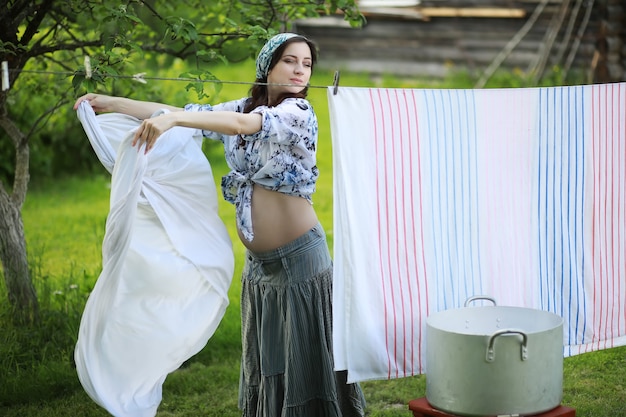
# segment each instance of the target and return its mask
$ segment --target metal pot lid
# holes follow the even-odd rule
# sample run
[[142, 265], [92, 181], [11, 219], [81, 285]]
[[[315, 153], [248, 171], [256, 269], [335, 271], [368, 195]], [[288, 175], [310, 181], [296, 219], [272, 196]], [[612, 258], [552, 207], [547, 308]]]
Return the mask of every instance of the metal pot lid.
[[469, 335], [489, 336], [498, 330], [511, 328], [523, 330], [527, 334], [540, 333], [563, 326], [563, 318], [555, 314], [542, 310], [518, 307], [502, 306], [482, 306], [480, 307], [467, 307], [442, 311], [428, 316], [426, 321], [427, 325], [436, 329], [453, 333]]

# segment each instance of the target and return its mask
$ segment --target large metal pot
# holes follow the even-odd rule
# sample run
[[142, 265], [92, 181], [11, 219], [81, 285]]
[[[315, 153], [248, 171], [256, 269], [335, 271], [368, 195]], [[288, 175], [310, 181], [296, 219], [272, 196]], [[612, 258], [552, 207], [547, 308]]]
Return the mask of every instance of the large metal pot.
[[[442, 311], [428, 316], [426, 324], [426, 397], [431, 406], [449, 413], [464, 416], [525, 415], [539, 414], [559, 406], [562, 399], [563, 361], [563, 319], [558, 315], [540, 310], [526, 308], [498, 306], [492, 297], [476, 296], [467, 300], [463, 308]], [[494, 305], [480, 306], [468, 306], [477, 299], [490, 300]]]

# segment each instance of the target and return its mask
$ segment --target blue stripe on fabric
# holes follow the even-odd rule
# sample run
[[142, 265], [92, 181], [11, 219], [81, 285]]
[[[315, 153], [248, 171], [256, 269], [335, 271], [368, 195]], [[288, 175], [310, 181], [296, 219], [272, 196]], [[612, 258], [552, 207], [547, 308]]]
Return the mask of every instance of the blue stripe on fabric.
[[455, 300], [454, 287], [454, 279], [451, 268], [450, 228], [449, 219], [450, 207], [449, 194], [449, 177], [450, 173], [448, 157], [450, 153], [448, 148], [451, 141], [449, 127], [452, 123], [451, 112], [446, 110], [446, 103], [444, 99], [442, 90], [438, 90], [438, 96], [441, 108], [443, 126], [442, 124], [440, 131], [443, 132], [442, 143], [443, 141], [443, 151], [437, 156], [443, 160], [443, 169], [439, 172], [441, 176], [444, 176], [444, 183], [446, 186], [442, 189], [446, 191], [444, 194], [440, 193], [440, 198], [443, 202], [444, 208], [443, 212], [444, 216], [441, 223], [444, 229], [441, 235], [446, 247], [441, 249], [447, 251], [447, 258], [444, 263], [444, 269], [447, 264], [447, 279], [451, 297], [452, 304], [445, 306], [448, 308], [456, 306]]
[[[463, 90], [456, 90], [457, 114], [465, 117], [460, 117], [459, 135], [460, 145], [459, 165], [461, 169], [461, 206], [460, 215], [461, 232], [458, 240], [461, 246], [459, 253], [463, 255], [460, 271], [463, 275], [464, 297], [482, 294], [482, 285], [481, 275], [476, 273], [474, 262], [474, 257], [480, 255], [474, 244], [474, 234], [471, 228], [474, 224], [478, 225], [478, 219], [473, 217], [477, 214], [473, 212], [472, 195], [477, 199], [477, 185], [472, 194], [472, 177], [477, 181], [477, 163], [475, 154], [477, 136], [476, 129], [476, 118], [474, 102], [471, 103], [471, 112], [468, 97], [468, 89]], [[476, 289], [478, 282], [480, 290]], [[472, 93], [471, 98], [476, 98]]]
[[551, 259], [551, 253], [554, 249], [553, 235], [551, 228], [554, 218], [553, 201], [550, 197], [554, 192], [553, 172], [549, 162], [553, 157], [553, 150], [551, 146], [552, 123], [553, 119], [551, 112], [551, 100], [550, 90], [545, 89], [545, 116], [544, 123], [545, 129], [543, 137], [544, 147], [544, 159], [542, 163], [544, 167], [545, 187], [543, 198], [545, 206], [544, 241], [545, 252], [544, 253], [544, 267], [545, 273], [544, 278], [545, 284], [544, 299], [543, 297], [544, 308], [549, 311], [551, 308], [550, 298], [552, 293], [551, 290], [552, 286], [550, 281], [553, 274]]
[[[563, 177], [563, 166], [564, 150], [563, 137], [564, 133], [563, 128], [563, 107], [558, 107], [557, 98], [557, 91], [561, 92], [561, 105], [563, 105], [563, 88], [559, 88], [553, 91], [554, 117], [555, 121], [554, 126], [554, 187], [555, 191], [554, 196], [554, 214], [555, 218], [554, 223], [554, 264], [552, 268], [554, 275], [553, 280], [554, 284], [552, 288], [552, 312], [558, 314], [558, 310], [561, 310], [561, 317], [563, 314], [563, 303], [556, 302], [563, 299], [563, 267], [565, 264], [563, 257], [564, 238], [563, 227], [563, 181], [567, 179]], [[561, 282], [560, 297], [557, 293], [559, 277], [557, 252], [560, 249], [561, 256], [561, 268], [560, 272], [561, 278]], [[561, 226], [557, 231], [557, 222], [556, 218]], [[557, 111], [558, 109], [558, 119], [559, 125], [557, 126]], [[557, 184], [559, 188], [558, 195], [556, 191]], [[557, 163], [559, 163], [559, 169], [557, 172]]]
[[[584, 172], [584, 152], [581, 153], [579, 146], [583, 147], [584, 143], [584, 129], [579, 129], [578, 120], [584, 124], [584, 114], [581, 106], [584, 95], [579, 99], [578, 95], [580, 88], [574, 88], [575, 117], [573, 125], [575, 126], [574, 134], [577, 139], [575, 145], [575, 152], [574, 162], [578, 161], [580, 154], [583, 162], [582, 170], [579, 170], [578, 162], [573, 166], [575, 172], [574, 176], [575, 180], [574, 195], [574, 247], [572, 264], [578, 266], [578, 251], [579, 243], [582, 247], [580, 252], [584, 254], [584, 245], [578, 230], [579, 202], [581, 205], [580, 213], [582, 214], [582, 206], [584, 193], [579, 193], [579, 186], [584, 186], [584, 183], [579, 175], [580, 172]], [[573, 275], [569, 278], [576, 283], [576, 305], [577, 309], [573, 312], [576, 316], [572, 322], [572, 310], [570, 306], [569, 322], [574, 324], [574, 332], [570, 332], [568, 340], [568, 345], [575, 343], [578, 334], [580, 313], [578, 308], [581, 304], [579, 280], [582, 276], [582, 272], [575, 268]], [[573, 306], [573, 294], [572, 292], [568, 305]]]
[[[585, 158], [586, 146], [585, 135], [586, 121], [584, 117], [588, 88], [546, 89], [539, 89], [538, 121], [539, 143], [537, 172], [538, 176], [537, 199], [540, 308], [557, 313], [568, 319], [567, 339], [569, 345], [586, 343], [585, 339], [587, 308], [586, 288], [579, 283], [584, 282], [586, 261], [584, 241], [585, 219]], [[577, 340], [580, 333], [582, 341]]]
[[538, 240], [539, 288], [540, 296], [540, 307], [543, 308], [544, 292], [543, 284], [545, 281], [544, 263], [542, 239], [542, 233], [544, 229], [542, 226], [543, 217], [542, 216], [542, 187], [544, 183], [544, 175], [542, 175], [543, 159], [543, 130], [544, 120], [542, 116], [544, 112], [543, 95], [544, 97], [544, 89], [539, 89], [537, 112], [538, 122], [538, 154], [537, 175], [538, 179], [537, 194], [537, 214], [538, 222], [537, 226]]
[[[568, 94], [568, 137], [574, 138], [573, 148], [568, 153], [568, 177], [570, 180], [568, 182], [568, 230], [573, 230], [573, 236], [570, 236], [568, 250], [570, 264], [569, 273], [569, 293], [567, 298], [568, 314], [568, 322], [570, 325], [568, 331], [568, 345], [572, 345], [572, 337], [576, 335], [576, 324], [572, 333], [572, 325], [576, 320], [572, 321], [572, 315], [577, 313], [572, 309], [573, 303], [574, 293], [578, 294], [577, 275], [577, 251], [578, 245], [577, 230], [578, 166], [578, 151], [579, 133], [577, 121], [578, 111], [577, 88], [567, 90]], [[572, 199], [573, 192], [573, 205], [569, 206]]]
[[562, 241], [558, 238], [557, 221], [560, 217], [558, 207], [560, 202], [558, 198], [557, 187], [561, 181], [559, 181], [560, 176], [557, 172], [557, 163], [559, 154], [557, 147], [557, 139], [558, 135], [557, 126], [557, 100], [556, 90], [552, 89], [552, 112], [554, 122], [552, 128], [552, 137], [551, 139], [553, 144], [552, 166], [553, 175], [552, 180], [553, 187], [552, 198], [552, 210], [553, 214], [552, 229], [552, 239], [553, 245], [552, 260], [552, 278], [550, 282], [552, 283], [552, 296], [549, 300], [548, 310], [557, 313], [557, 308], [556, 304], [557, 296], [556, 292], [557, 288], [557, 256], [558, 246], [562, 246]]
[[[572, 256], [572, 239], [576, 243], [575, 238], [570, 235], [572, 214], [572, 209], [570, 205], [571, 199], [571, 188], [572, 180], [576, 182], [576, 177], [572, 178], [571, 168], [574, 161], [574, 168], [576, 159], [572, 160], [572, 145], [575, 147], [578, 140], [575, 129], [572, 132], [572, 117], [571, 119], [572, 109], [571, 90], [567, 88], [567, 106], [563, 106], [567, 109], [567, 121], [566, 125], [568, 141], [567, 158], [567, 176], [568, 181], [566, 189], [567, 205], [566, 213], [567, 212], [566, 226], [568, 240], [567, 241], [567, 254], [569, 262], [568, 274], [569, 286], [569, 294], [567, 294], [567, 303], [562, 302], [562, 317], [565, 317], [564, 306], [567, 306], [568, 323], [571, 323], [572, 305], [571, 303], [573, 290], [572, 286], [573, 270], [575, 267], [575, 263], [571, 261], [576, 258]], [[566, 295], [564, 286], [565, 274], [562, 274], [563, 301]], [[571, 328], [567, 332], [570, 340], [571, 338]], [[574, 143], [572, 144], [572, 138]]]
[[[568, 320], [569, 325], [567, 332], [568, 345], [576, 344], [580, 328], [585, 326], [586, 304], [585, 290], [584, 285], [578, 285], [583, 282], [584, 274], [584, 199], [585, 151], [584, 141], [585, 127], [584, 106], [584, 94], [585, 90], [580, 87], [567, 88], [567, 105], [561, 107], [568, 110], [563, 136], [570, 139], [566, 144], [567, 148], [567, 182], [566, 187], [567, 207], [562, 216], [567, 223], [567, 231], [573, 231], [572, 234], [563, 235], [563, 239], [567, 239], [567, 248], [563, 244], [563, 264], [568, 266], [567, 278], [563, 272], [561, 279], [561, 315]], [[569, 279], [569, 290], [566, 294], [566, 278]], [[579, 248], [581, 256], [579, 269]], [[581, 311], [583, 316], [581, 324]], [[580, 159], [582, 166], [578, 163]], [[584, 329], [582, 333], [584, 339]]]
[[[448, 233], [447, 237], [448, 251], [448, 259], [450, 283], [453, 296], [454, 306], [460, 307], [460, 299], [458, 281], [458, 273], [460, 269], [458, 250], [458, 245], [454, 245], [459, 239], [458, 226], [455, 215], [457, 206], [457, 186], [456, 166], [455, 143], [458, 137], [456, 130], [457, 125], [453, 116], [451, 90], [447, 89], [442, 91], [442, 101], [447, 111], [447, 130], [448, 134], [446, 150], [446, 171], [451, 179], [452, 191], [447, 193], [446, 197], [448, 210]], [[452, 267], [453, 259], [456, 264], [456, 271]], [[453, 235], [454, 239], [450, 239]]]
[[[581, 233], [580, 239], [581, 245], [581, 262], [580, 275], [578, 282], [585, 282], [585, 263], [586, 259], [585, 254], [584, 238], [585, 222], [585, 207], [584, 203], [586, 194], [584, 177], [586, 177], [586, 163], [582, 163], [581, 182], [581, 194], [579, 199], [580, 203]], [[585, 88], [580, 88], [581, 94], [580, 105], [580, 116], [579, 118], [582, 122], [580, 138], [581, 136], [581, 149], [580, 151], [583, 156], [583, 161], [585, 161], [586, 149], [585, 132], [586, 134], [586, 121], [584, 116], [587, 98], [586, 92], [590, 91], [590, 87]], [[580, 300], [582, 296], [582, 303], [583, 309], [582, 314], [583, 318], [582, 329], [582, 337], [579, 344], [586, 344], [585, 334], [586, 332], [587, 303], [586, 290], [584, 284], [582, 287], [582, 295], [579, 299], [578, 306], [581, 305]], [[576, 323], [577, 335], [579, 326], [578, 317], [580, 317], [580, 313], [578, 313]]]
[[[478, 215], [478, 177], [477, 132], [475, 95], [465, 90], [424, 90], [424, 95], [428, 117], [424, 117], [430, 145], [430, 202], [433, 219], [432, 228], [433, 237], [440, 236], [432, 239], [437, 293], [437, 305], [435, 311], [461, 306], [468, 295], [483, 294], [482, 269], [480, 261], [480, 233]], [[453, 260], [458, 267], [454, 271]], [[464, 182], [464, 175], [469, 177]]]
[[[454, 301], [456, 306], [460, 306], [460, 298], [458, 289], [459, 285], [455, 285], [455, 279], [459, 277], [454, 275], [460, 272], [458, 243], [459, 239], [458, 223], [456, 220], [457, 197], [456, 170], [456, 145], [459, 135], [456, 131], [457, 124], [453, 118], [451, 89], [444, 90], [448, 98], [445, 102], [447, 109], [449, 131], [450, 135], [449, 140], [449, 145], [450, 151], [446, 153], [450, 162], [448, 171], [451, 177], [452, 191], [447, 194], [452, 197], [452, 201], [448, 205], [450, 212], [448, 219], [453, 219], [452, 224], [448, 224], [448, 230], [452, 229], [452, 233], [454, 240], [450, 239], [451, 233], [448, 233], [448, 249], [450, 277], [451, 285], [453, 292]], [[456, 262], [456, 271], [453, 271], [452, 264], [453, 257]]]
[[546, 244], [549, 245], [551, 240], [552, 251], [546, 252], [546, 261], [548, 281], [548, 291], [546, 295], [547, 310], [552, 312], [554, 308], [553, 303], [555, 299], [555, 277], [556, 273], [555, 269], [556, 245], [557, 241], [556, 236], [556, 221], [557, 217], [556, 208], [556, 130], [555, 108], [556, 110], [555, 95], [553, 90], [547, 90], [548, 95], [547, 108], [548, 115], [547, 122], [551, 121], [546, 132], [546, 142], [548, 151], [546, 154], [547, 179], [550, 187], [550, 192], [546, 197], [546, 201], [552, 214], [551, 221], [547, 222], [547, 237]]
[[[470, 119], [470, 112], [467, 113], [467, 117], [468, 123], [471, 119], [473, 123], [473, 129], [467, 129], [472, 132], [472, 142], [474, 146], [473, 168], [470, 163], [467, 165], [473, 169], [469, 170], [474, 173], [474, 190], [469, 193], [474, 196], [475, 202], [474, 206], [470, 203], [470, 210], [472, 205], [476, 211], [470, 216], [476, 226], [476, 231], [473, 241], [474, 245], [470, 247], [471, 253], [470, 257], [472, 274], [475, 274], [474, 259], [477, 259], [478, 277], [472, 275], [473, 291], [474, 294], [484, 294], [483, 288], [482, 271], [480, 253], [480, 225], [478, 213], [480, 212], [479, 208], [478, 187], [478, 138], [476, 118], [476, 95], [472, 90], [471, 94], [472, 116]], [[478, 289], [474, 288], [477, 281], [479, 284]], [[471, 159], [468, 151], [468, 161]], [[466, 97], [469, 90], [465, 90]], [[471, 226], [470, 222], [470, 231], [472, 231]], [[468, 107], [466, 105], [466, 112]]]
[[[464, 295], [467, 299], [468, 291], [468, 286], [466, 258], [465, 243], [466, 242], [465, 229], [467, 222], [465, 218], [467, 207], [466, 209], [467, 200], [466, 196], [467, 192], [463, 179], [463, 172], [466, 172], [466, 168], [463, 162], [463, 155], [468, 153], [464, 146], [468, 138], [467, 119], [463, 120], [462, 117], [459, 124], [459, 132], [458, 136], [459, 148], [459, 158], [461, 171], [460, 174], [460, 182], [461, 210], [459, 210], [460, 218], [460, 229], [457, 238], [457, 251], [459, 255], [459, 262], [460, 266], [459, 271], [463, 281]], [[459, 97], [459, 90], [455, 90], [456, 108], [455, 114], [460, 116], [463, 114], [461, 105], [461, 101]], [[467, 108], [466, 102], [463, 107]]]
[[[428, 115], [425, 119], [427, 123], [428, 141], [429, 145], [430, 175], [430, 180], [431, 184], [430, 191], [431, 196], [430, 200], [433, 219], [431, 231], [433, 235], [430, 240], [433, 242], [433, 250], [435, 274], [437, 294], [435, 311], [439, 311], [446, 308], [446, 292], [441, 287], [442, 283], [440, 279], [439, 265], [440, 261], [439, 247], [437, 245], [438, 240], [434, 238], [436, 234], [434, 229], [438, 226], [441, 232], [441, 226], [440, 211], [436, 207], [436, 198], [435, 191], [441, 189], [440, 176], [436, 174], [436, 169], [433, 163], [438, 163], [434, 149], [438, 144], [436, 139], [437, 135], [437, 126], [431, 123], [432, 120], [437, 121], [437, 108], [435, 104], [434, 94], [434, 90], [427, 90], [424, 95]], [[442, 302], [441, 296], [443, 296], [443, 306]], [[430, 117], [432, 113], [435, 117]]]
[[[568, 293], [566, 293], [565, 283], [566, 275], [566, 271], [563, 271], [561, 279], [561, 315], [564, 319], [567, 315], [569, 324], [571, 320], [572, 313], [571, 304], [573, 290], [572, 286], [573, 282], [572, 279], [575, 267], [575, 255], [572, 254], [572, 243], [576, 244], [575, 237], [571, 235], [572, 226], [572, 217], [574, 218], [574, 227], [575, 225], [575, 216], [572, 215], [571, 198], [572, 191], [571, 186], [573, 181], [575, 186], [576, 177], [572, 178], [572, 164], [576, 165], [575, 160], [576, 153], [572, 151], [572, 146], [575, 147], [578, 140], [575, 129], [572, 129], [572, 111], [571, 89], [561, 89], [561, 96], [567, 93], [565, 105], [562, 102], [562, 108], [568, 113], [561, 118], [566, 120], [563, 125], [567, 134], [562, 135], [569, 139], [566, 144], [567, 148], [564, 159], [566, 166], [566, 174], [567, 182], [566, 186], [565, 205], [566, 219], [564, 215], [563, 221], [565, 224], [564, 230], [567, 231], [567, 235], [563, 234], [567, 239], [566, 243], [567, 247], [564, 246], [562, 251], [567, 257], [567, 261], [568, 268], [567, 272], [568, 286]], [[571, 336], [571, 328], [567, 328], [568, 340]], [[574, 155], [574, 160], [572, 157], [572, 152]], [[567, 307], [567, 313], [565, 311], [565, 307]], [[566, 264], [564, 260], [563, 264]]]

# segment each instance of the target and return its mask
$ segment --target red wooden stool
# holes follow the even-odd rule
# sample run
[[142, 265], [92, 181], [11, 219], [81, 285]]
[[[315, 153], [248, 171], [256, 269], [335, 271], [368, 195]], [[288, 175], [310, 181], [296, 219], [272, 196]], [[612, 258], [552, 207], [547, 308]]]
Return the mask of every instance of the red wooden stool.
[[[416, 399], [409, 402], [409, 408], [413, 413], [413, 417], [460, 417], [436, 409], [431, 406], [430, 405], [425, 397]], [[563, 406], [559, 406], [544, 413], [532, 415], [534, 417], [575, 417], [576, 415], [575, 409]]]

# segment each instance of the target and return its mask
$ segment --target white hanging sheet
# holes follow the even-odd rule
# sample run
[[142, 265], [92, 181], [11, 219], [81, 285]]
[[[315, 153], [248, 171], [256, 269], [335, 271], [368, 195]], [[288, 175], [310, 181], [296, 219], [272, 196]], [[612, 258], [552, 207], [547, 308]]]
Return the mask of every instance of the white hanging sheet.
[[492, 295], [499, 304], [540, 309], [555, 313], [564, 318], [564, 356], [626, 345], [626, 83], [611, 84], [563, 87], [471, 90], [339, 88], [337, 94], [328, 88], [333, 143], [334, 189], [334, 280], [333, 323], [335, 360], [339, 369], [348, 369], [349, 381], [401, 378], [424, 373], [425, 322], [428, 315], [445, 309], [460, 308], [471, 295]]
[[234, 269], [232, 246], [226, 227], [218, 216], [217, 194], [210, 165], [201, 149], [202, 136], [199, 130], [178, 127], [171, 129], [162, 135], [148, 154], [131, 146], [133, 133], [142, 121], [120, 113], [96, 115], [87, 103], [81, 103], [77, 113], [94, 150], [104, 167], [112, 174], [110, 207], [102, 249], [103, 261], [102, 271], [88, 300], [81, 321], [75, 355], [78, 376], [85, 390], [93, 400], [114, 416], [154, 416], [162, 397], [162, 385], [167, 375], [204, 347], [222, 319], [228, 304], [228, 292]]

